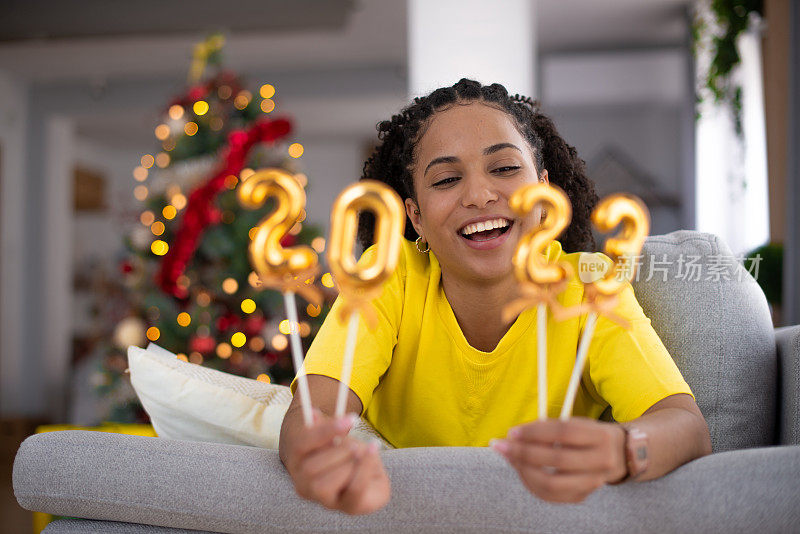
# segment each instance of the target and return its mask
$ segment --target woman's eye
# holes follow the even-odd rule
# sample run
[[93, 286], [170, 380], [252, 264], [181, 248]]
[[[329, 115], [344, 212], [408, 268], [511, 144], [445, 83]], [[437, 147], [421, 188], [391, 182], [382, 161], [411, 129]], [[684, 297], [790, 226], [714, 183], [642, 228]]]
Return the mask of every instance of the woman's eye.
[[436, 186], [445, 185], [454, 181], [458, 180], [458, 177], [448, 177], [433, 184], [436, 188]]
[[521, 168], [520, 166], [504, 166], [494, 170], [493, 172], [505, 173], [512, 172]]

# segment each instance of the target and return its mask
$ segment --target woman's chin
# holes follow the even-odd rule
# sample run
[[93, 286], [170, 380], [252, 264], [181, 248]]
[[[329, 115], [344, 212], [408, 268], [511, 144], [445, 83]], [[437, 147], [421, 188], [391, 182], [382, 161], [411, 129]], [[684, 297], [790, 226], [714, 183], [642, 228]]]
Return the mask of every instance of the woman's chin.
[[497, 257], [480, 259], [476, 261], [465, 261], [462, 265], [471, 273], [471, 278], [487, 282], [495, 282], [503, 280], [513, 276], [513, 268], [510, 255], [508, 258], [501, 258]]

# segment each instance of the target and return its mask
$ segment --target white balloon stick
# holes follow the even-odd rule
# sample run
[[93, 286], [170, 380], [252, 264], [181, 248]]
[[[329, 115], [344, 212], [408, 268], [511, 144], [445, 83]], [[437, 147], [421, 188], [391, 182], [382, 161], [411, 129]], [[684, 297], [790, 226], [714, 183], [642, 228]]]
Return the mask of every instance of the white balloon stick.
[[538, 346], [537, 356], [538, 372], [538, 416], [539, 420], [543, 420], [547, 418], [547, 347], [546, 314], [546, 303], [540, 303], [537, 308], [538, 322], [537, 328]]
[[298, 316], [296, 306], [295, 294], [291, 291], [287, 291], [283, 294], [289, 325], [291, 350], [299, 389], [303, 416], [306, 427], [310, 427], [313, 422], [312, 408], [307, 378], [306, 374], [300, 372], [303, 364], [303, 357], [298, 325]]
[[358, 329], [358, 312], [354, 311], [350, 315], [343, 362], [342, 367], [341, 379], [339, 384], [335, 414], [336, 419], [344, 416], [347, 402], [347, 394], [352, 371], [353, 361]]
[[575, 399], [582, 375], [589, 346], [592, 338], [597, 316], [597, 312], [589, 312], [579, 344], [577, 356], [560, 415], [560, 420], [567, 420], [571, 415]]

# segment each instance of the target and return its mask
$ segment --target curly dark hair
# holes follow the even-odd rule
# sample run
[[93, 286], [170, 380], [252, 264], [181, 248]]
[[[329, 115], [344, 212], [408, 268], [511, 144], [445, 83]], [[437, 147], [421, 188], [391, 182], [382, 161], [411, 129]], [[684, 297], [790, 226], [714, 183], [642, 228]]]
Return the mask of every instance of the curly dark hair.
[[[416, 197], [411, 170], [414, 161], [416, 145], [428, 127], [432, 115], [455, 104], [466, 104], [479, 101], [504, 111], [513, 118], [516, 127], [529, 144], [535, 157], [538, 173], [547, 168], [550, 182], [559, 186], [569, 197], [573, 211], [571, 223], [559, 239], [565, 252], [596, 251], [596, 244], [591, 229], [590, 214], [599, 200], [593, 182], [586, 176], [585, 162], [578, 157], [576, 149], [567, 143], [558, 133], [552, 120], [540, 112], [538, 101], [519, 95], [510, 96], [504, 86], [497, 83], [485, 86], [476, 81], [463, 78], [452, 86], [437, 89], [427, 96], [417, 98], [390, 119], [377, 124], [379, 144], [365, 163], [361, 179], [374, 179], [385, 183], [394, 189], [402, 199], [411, 198], [416, 202]], [[374, 242], [374, 216], [368, 212], [362, 212], [359, 219], [358, 239], [365, 249]], [[416, 232], [407, 218], [404, 237], [412, 241], [416, 239]]]

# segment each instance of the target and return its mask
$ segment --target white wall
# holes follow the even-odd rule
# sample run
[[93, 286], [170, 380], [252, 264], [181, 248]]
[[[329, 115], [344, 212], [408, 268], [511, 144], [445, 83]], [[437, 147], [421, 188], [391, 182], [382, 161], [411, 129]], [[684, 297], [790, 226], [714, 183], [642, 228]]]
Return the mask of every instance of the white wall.
[[[693, 189], [687, 188], [684, 173], [685, 163], [693, 157], [685, 149], [683, 138], [690, 129], [684, 128], [684, 122], [693, 120], [684, 113], [688, 97], [687, 58], [682, 48], [665, 48], [652, 50], [553, 54], [542, 58], [542, 111], [553, 118], [558, 130], [568, 143], [575, 146], [591, 172], [591, 162], [609, 147], [622, 152], [639, 171], [645, 173], [658, 187], [660, 191], [681, 199], [682, 206], [651, 207], [651, 235], [660, 234], [692, 226], [688, 207], [693, 205]], [[601, 196], [613, 192], [600, 182], [595, 183]]]
[[25, 169], [28, 101], [25, 85], [8, 74], [0, 71], [0, 244], [0, 365], [0, 417], [22, 412], [25, 404], [22, 391], [25, 387], [21, 362], [23, 351], [22, 321], [24, 316], [20, 313], [25, 303], [23, 287], [25, 236], [23, 221], [25, 202]]

